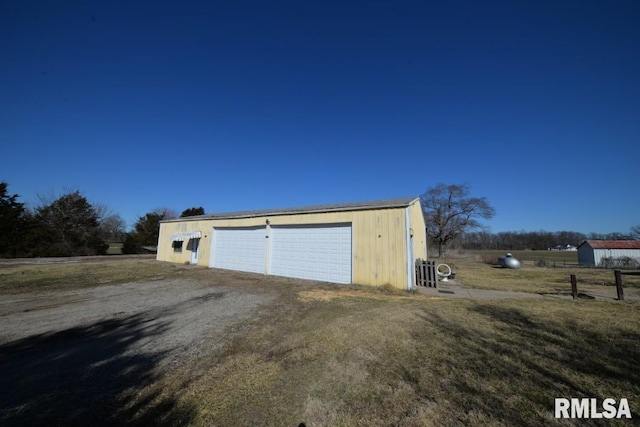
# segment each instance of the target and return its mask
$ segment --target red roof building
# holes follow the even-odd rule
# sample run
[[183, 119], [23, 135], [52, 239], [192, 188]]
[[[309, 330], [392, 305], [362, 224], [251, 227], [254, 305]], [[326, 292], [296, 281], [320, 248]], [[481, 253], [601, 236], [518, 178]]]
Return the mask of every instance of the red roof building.
[[578, 246], [578, 261], [581, 265], [604, 266], [613, 259], [625, 259], [629, 258], [636, 261], [640, 265], [640, 241], [636, 240], [586, 240]]
[[580, 245], [588, 244], [592, 249], [640, 249], [640, 240], [587, 240]]

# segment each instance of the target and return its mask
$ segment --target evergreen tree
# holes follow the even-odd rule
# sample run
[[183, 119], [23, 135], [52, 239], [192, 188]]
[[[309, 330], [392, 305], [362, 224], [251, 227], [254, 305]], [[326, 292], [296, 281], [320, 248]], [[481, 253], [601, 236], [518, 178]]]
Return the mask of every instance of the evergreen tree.
[[175, 218], [175, 214], [171, 210], [164, 208], [160, 208], [139, 217], [134, 226], [134, 231], [127, 234], [122, 251], [125, 254], [129, 254], [142, 253], [142, 246], [157, 246], [158, 242], [159, 234], [160, 221], [168, 219]]
[[90, 203], [79, 192], [75, 191], [64, 195], [55, 200], [51, 203], [37, 208], [35, 215], [36, 225], [32, 231], [38, 238], [35, 242], [35, 255], [48, 256], [100, 255], [106, 253], [108, 246], [102, 238], [97, 213]]
[[8, 195], [8, 184], [5, 182], [0, 182], [0, 257], [11, 257], [22, 256], [21, 250], [24, 240], [24, 235], [27, 229], [27, 215], [23, 204], [18, 202], [18, 194]]
[[180, 217], [188, 217], [193, 216], [204, 215], [205, 213], [204, 209], [201, 205], [200, 207], [192, 207], [185, 210], [181, 213]]

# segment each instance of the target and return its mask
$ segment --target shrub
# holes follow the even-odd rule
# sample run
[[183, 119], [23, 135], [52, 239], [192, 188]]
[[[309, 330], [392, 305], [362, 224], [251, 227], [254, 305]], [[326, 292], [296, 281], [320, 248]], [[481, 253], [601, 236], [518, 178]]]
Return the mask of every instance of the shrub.
[[617, 268], [622, 269], [636, 269], [640, 267], [640, 263], [637, 259], [626, 256], [621, 257], [603, 257], [600, 262], [600, 267], [611, 269]]
[[485, 256], [481, 256], [481, 262], [485, 264], [492, 265], [500, 265], [499, 262], [498, 257]]

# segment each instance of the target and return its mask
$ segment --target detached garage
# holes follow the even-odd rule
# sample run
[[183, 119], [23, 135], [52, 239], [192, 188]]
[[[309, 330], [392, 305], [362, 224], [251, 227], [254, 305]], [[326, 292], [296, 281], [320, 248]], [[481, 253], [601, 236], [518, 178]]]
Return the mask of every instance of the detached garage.
[[217, 268], [337, 283], [354, 283], [372, 285], [390, 285], [407, 290], [414, 286], [415, 259], [426, 259], [426, 236], [424, 220], [418, 197], [368, 202], [352, 203], [269, 210], [235, 212], [174, 219], [161, 222], [157, 260], [179, 263], [187, 262]]

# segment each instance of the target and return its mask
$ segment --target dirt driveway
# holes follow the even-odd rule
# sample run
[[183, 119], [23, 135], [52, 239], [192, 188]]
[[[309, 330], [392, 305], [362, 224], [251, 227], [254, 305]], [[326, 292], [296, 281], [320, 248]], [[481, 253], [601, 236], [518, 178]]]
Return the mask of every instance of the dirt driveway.
[[110, 414], [127, 393], [134, 394], [142, 385], [151, 383], [169, 369], [187, 363], [195, 357], [219, 348], [223, 343], [222, 331], [251, 317], [257, 308], [273, 301], [275, 297], [266, 293], [252, 293], [244, 289], [209, 285], [197, 280], [185, 278], [123, 284], [34, 295], [28, 294], [5, 296], [0, 300], [0, 402], [0, 425], [56, 425], [83, 424], [90, 420], [92, 425], [101, 424], [95, 414]]

